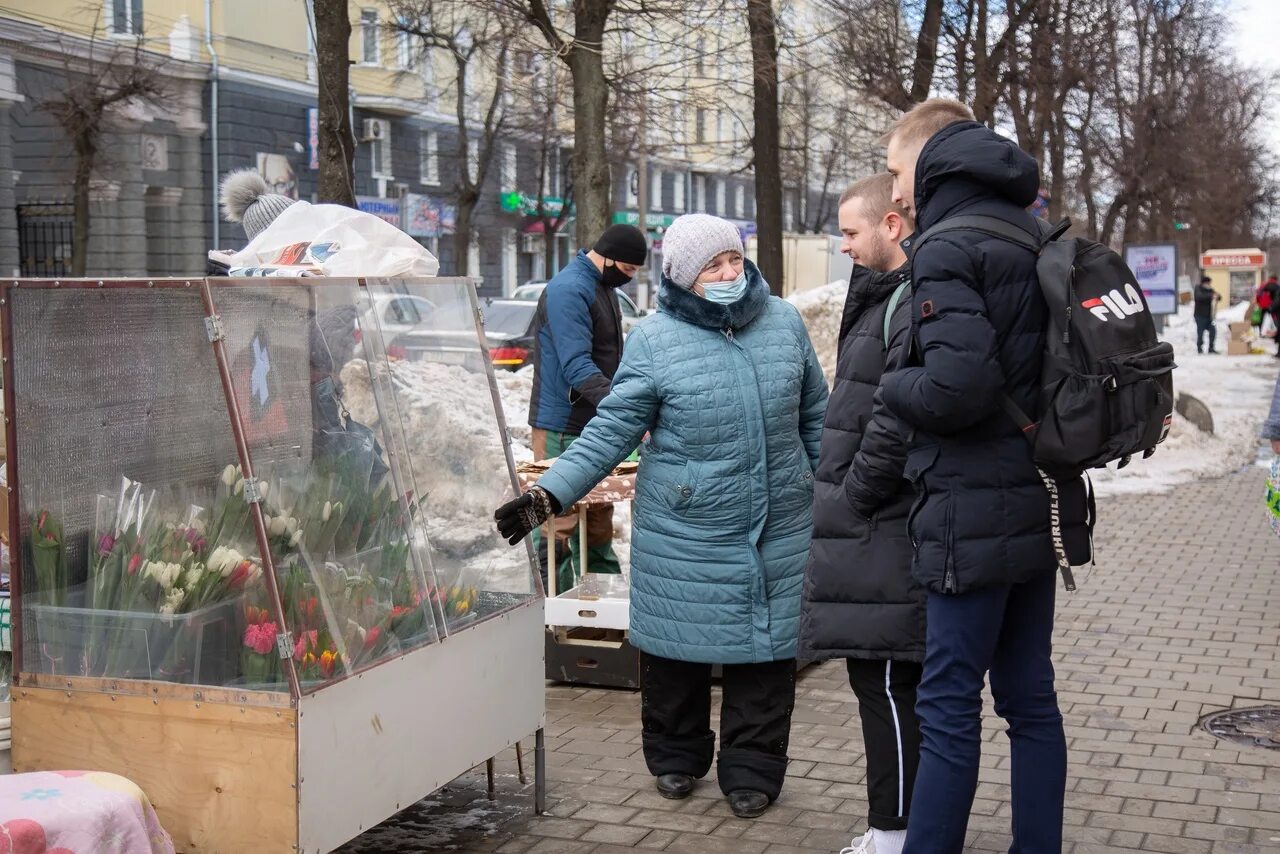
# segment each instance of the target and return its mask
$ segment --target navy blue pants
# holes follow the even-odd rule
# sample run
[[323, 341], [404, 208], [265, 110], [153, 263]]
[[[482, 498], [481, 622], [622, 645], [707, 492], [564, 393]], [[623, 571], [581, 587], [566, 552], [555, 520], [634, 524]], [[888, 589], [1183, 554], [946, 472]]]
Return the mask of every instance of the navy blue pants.
[[1012, 854], [1054, 854], [1061, 851], [1067, 756], [1063, 725], [1054, 687], [1051, 645], [1057, 575], [1047, 570], [1040, 579], [1024, 584], [996, 586], [960, 595], [929, 594], [927, 613], [927, 650], [916, 708], [923, 740], [904, 854], [960, 854], [964, 847], [967, 824], [978, 780], [982, 724], [982, 689], [988, 672], [996, 713], [1007, 722], [1011, 746]]
[[1208, 318], [1196, 317], [1195, 319], [1197, 330], [1197, 352], [1203, 352], [1203, 344], [1205, 335], [1207, 334], [1210, 352], [1216, 352], [1216, 328], [1213, 318]]

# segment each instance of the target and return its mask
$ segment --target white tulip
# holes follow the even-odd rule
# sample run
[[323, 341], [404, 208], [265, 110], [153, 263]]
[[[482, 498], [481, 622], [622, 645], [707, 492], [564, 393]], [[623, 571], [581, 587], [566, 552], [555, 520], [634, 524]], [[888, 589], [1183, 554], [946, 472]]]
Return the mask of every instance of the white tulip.
[[322, 513], [322, 521], [327, 523], [331, 517], [333, 509], [333, 505], [330, 501], [326, 501]]
[[298, 529], [291, 537], [289, 543], [290, 547], [297, 547], [301, 542], [303, 538], [304, 532], [302, 529]]
[[285, 534], [287, 526], [286, 521], [283, 517], [276, 517], [271, 520], [270, 527], [270, 533], [274, 536], [280, 536]]
[[238, 495], [243, 493], [244, 487], [244, 480], [241, 478], [236, 481], [234, 488], [234, 493]]
[[269, 492], [269, 483], [265, 481], [259, 481], [258, 486], [260, 498], [265, 499]]
[[235, 466], [229, 464], [224, 469], [222, 473], [221, 479], [224, 485], [230, 488], [234, 486], [238, 477]]
[[293, 517], [289, 517], [286, 521], [286, 532], [291, 535], [297, 531], [299, 526], [299, 522], [297, 518]]
[[184, 587], [188, 588], [193, 587], [198, 584], [204, 572], [204, 568], [200, 565], [196, 565], [189, 568], [186, 573]]

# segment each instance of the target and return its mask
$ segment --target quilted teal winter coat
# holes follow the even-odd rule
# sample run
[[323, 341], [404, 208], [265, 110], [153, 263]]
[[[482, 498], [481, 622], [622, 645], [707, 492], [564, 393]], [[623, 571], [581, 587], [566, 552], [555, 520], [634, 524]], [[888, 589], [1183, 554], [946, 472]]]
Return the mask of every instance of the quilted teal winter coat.
[[564, 506], [570, 506], [601, 480], [650, 433], [643, 446], [633, 511], [630, 642], [647, 653], [683, 661], [724, 664], [765, 662], [795, 657], [801, 586], [811, 538], [813, 486], [828, 390], [806, 330], [795, 307], [772, 296], [755, 266], [747, 262], [748, 292], [732, 306], [715, 304], [665, 280], [660, 288], [659, 311], [631, 332], [611, 390], [579, 438], [538, 482]]

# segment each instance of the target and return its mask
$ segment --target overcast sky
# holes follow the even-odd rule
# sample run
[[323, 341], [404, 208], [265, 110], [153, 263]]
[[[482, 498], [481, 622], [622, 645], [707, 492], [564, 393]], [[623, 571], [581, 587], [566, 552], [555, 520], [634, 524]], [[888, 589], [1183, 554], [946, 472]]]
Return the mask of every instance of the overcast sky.
[[[1233, 17], [1236, 27], [1233, 45], [1240, 58], [1246, 62], [1266, 67], [1272, 70], [1280, 70], [1280, 3], [1275, 0], [1234, 0], [1230, 4], [1234, 12]], [[1280, 154], [1280, 112], [1273, 106], [1270, 127], [1270, 143], [1273, 150]]]

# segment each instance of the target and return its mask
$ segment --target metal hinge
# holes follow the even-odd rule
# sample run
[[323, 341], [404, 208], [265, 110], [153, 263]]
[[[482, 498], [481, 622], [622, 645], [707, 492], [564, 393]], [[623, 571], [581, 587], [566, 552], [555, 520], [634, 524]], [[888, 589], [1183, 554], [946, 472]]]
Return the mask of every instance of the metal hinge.
[[245, 478], [244, 483], [244, 498], [246, 502], [252, 504], [261, 502], [262, 498], [258, 479], [254, 478]]
[[293, 655], [294, 649], [293, 639], [291, 633], [286, 631], [278, 634], [276, 638], [279, 657], [282, 659], [288, 659]]
[[220, 315], [213, 315], [204, 317], [204, 319], [208, 340], [212, 343], [225, 339], [225, 332], [222, 320]]

